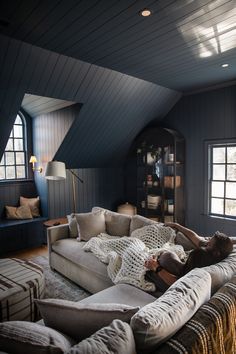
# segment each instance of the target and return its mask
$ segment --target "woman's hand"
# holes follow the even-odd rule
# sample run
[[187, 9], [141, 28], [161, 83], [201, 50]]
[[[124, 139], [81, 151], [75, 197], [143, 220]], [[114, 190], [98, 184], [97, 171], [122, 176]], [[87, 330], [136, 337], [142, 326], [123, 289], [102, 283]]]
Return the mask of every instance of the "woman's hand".
[[153, 257], [148, 259], [145, 261], [145, 267], [150, 270], [155, 271], [156, 271], [157, 267], [157, 258], [155, 256], [151, 256]]

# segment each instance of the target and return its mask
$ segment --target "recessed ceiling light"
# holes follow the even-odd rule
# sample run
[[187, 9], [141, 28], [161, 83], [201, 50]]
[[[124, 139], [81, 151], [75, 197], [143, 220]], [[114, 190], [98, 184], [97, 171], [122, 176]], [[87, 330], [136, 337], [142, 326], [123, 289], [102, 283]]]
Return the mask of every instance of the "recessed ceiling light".
[[225, 63], [220, 66], [223, 68], [225, 68], [229, 66], [229, 64], [227, 63]]
[[147, 17], [151, 15], [151, 10], [150, 10], [146, 8], [142, 10], [138, 13], [142, 16], [145, 17]]

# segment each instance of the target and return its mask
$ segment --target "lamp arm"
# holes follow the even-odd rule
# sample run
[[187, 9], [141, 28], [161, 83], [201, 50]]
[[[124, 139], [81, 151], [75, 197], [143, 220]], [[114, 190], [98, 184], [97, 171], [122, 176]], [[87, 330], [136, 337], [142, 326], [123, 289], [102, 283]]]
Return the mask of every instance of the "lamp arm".
[[84, 182], [73, 170], [69, 169], [69, 170], [81, 183], [85, 183]]

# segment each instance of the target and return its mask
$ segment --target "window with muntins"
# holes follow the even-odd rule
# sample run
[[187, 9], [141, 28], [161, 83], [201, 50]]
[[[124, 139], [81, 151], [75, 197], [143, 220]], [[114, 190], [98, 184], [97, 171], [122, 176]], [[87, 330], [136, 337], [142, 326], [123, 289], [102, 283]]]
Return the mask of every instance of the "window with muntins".
[[0, 164], [0, 180], [7, 180], [26, 179], [27, 175], [26, 164], [26, 134], [25, 130], [26, 128], [24, 118], [19, 114], [18, 114], [15, 121], [3, 155]]
[[208, 203], [208, 211], [209, 215], [218, 216], [228, 218], [236, 218], [236, 140], [235, 143], [209, 143], [208, 146], [208, 194], [209, 198]]

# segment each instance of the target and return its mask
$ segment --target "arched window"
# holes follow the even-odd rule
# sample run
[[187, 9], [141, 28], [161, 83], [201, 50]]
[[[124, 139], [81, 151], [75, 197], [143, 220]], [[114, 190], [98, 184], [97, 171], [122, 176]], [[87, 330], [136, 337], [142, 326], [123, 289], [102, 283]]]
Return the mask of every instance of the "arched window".
[[19, 114], [18, 113], [15, 121], [3, 155], [0, 164], [0, 180], [8, 180], [23, 179], [27, 178], [26, 161], [26, 126], [25, 122], [24, 117]]

